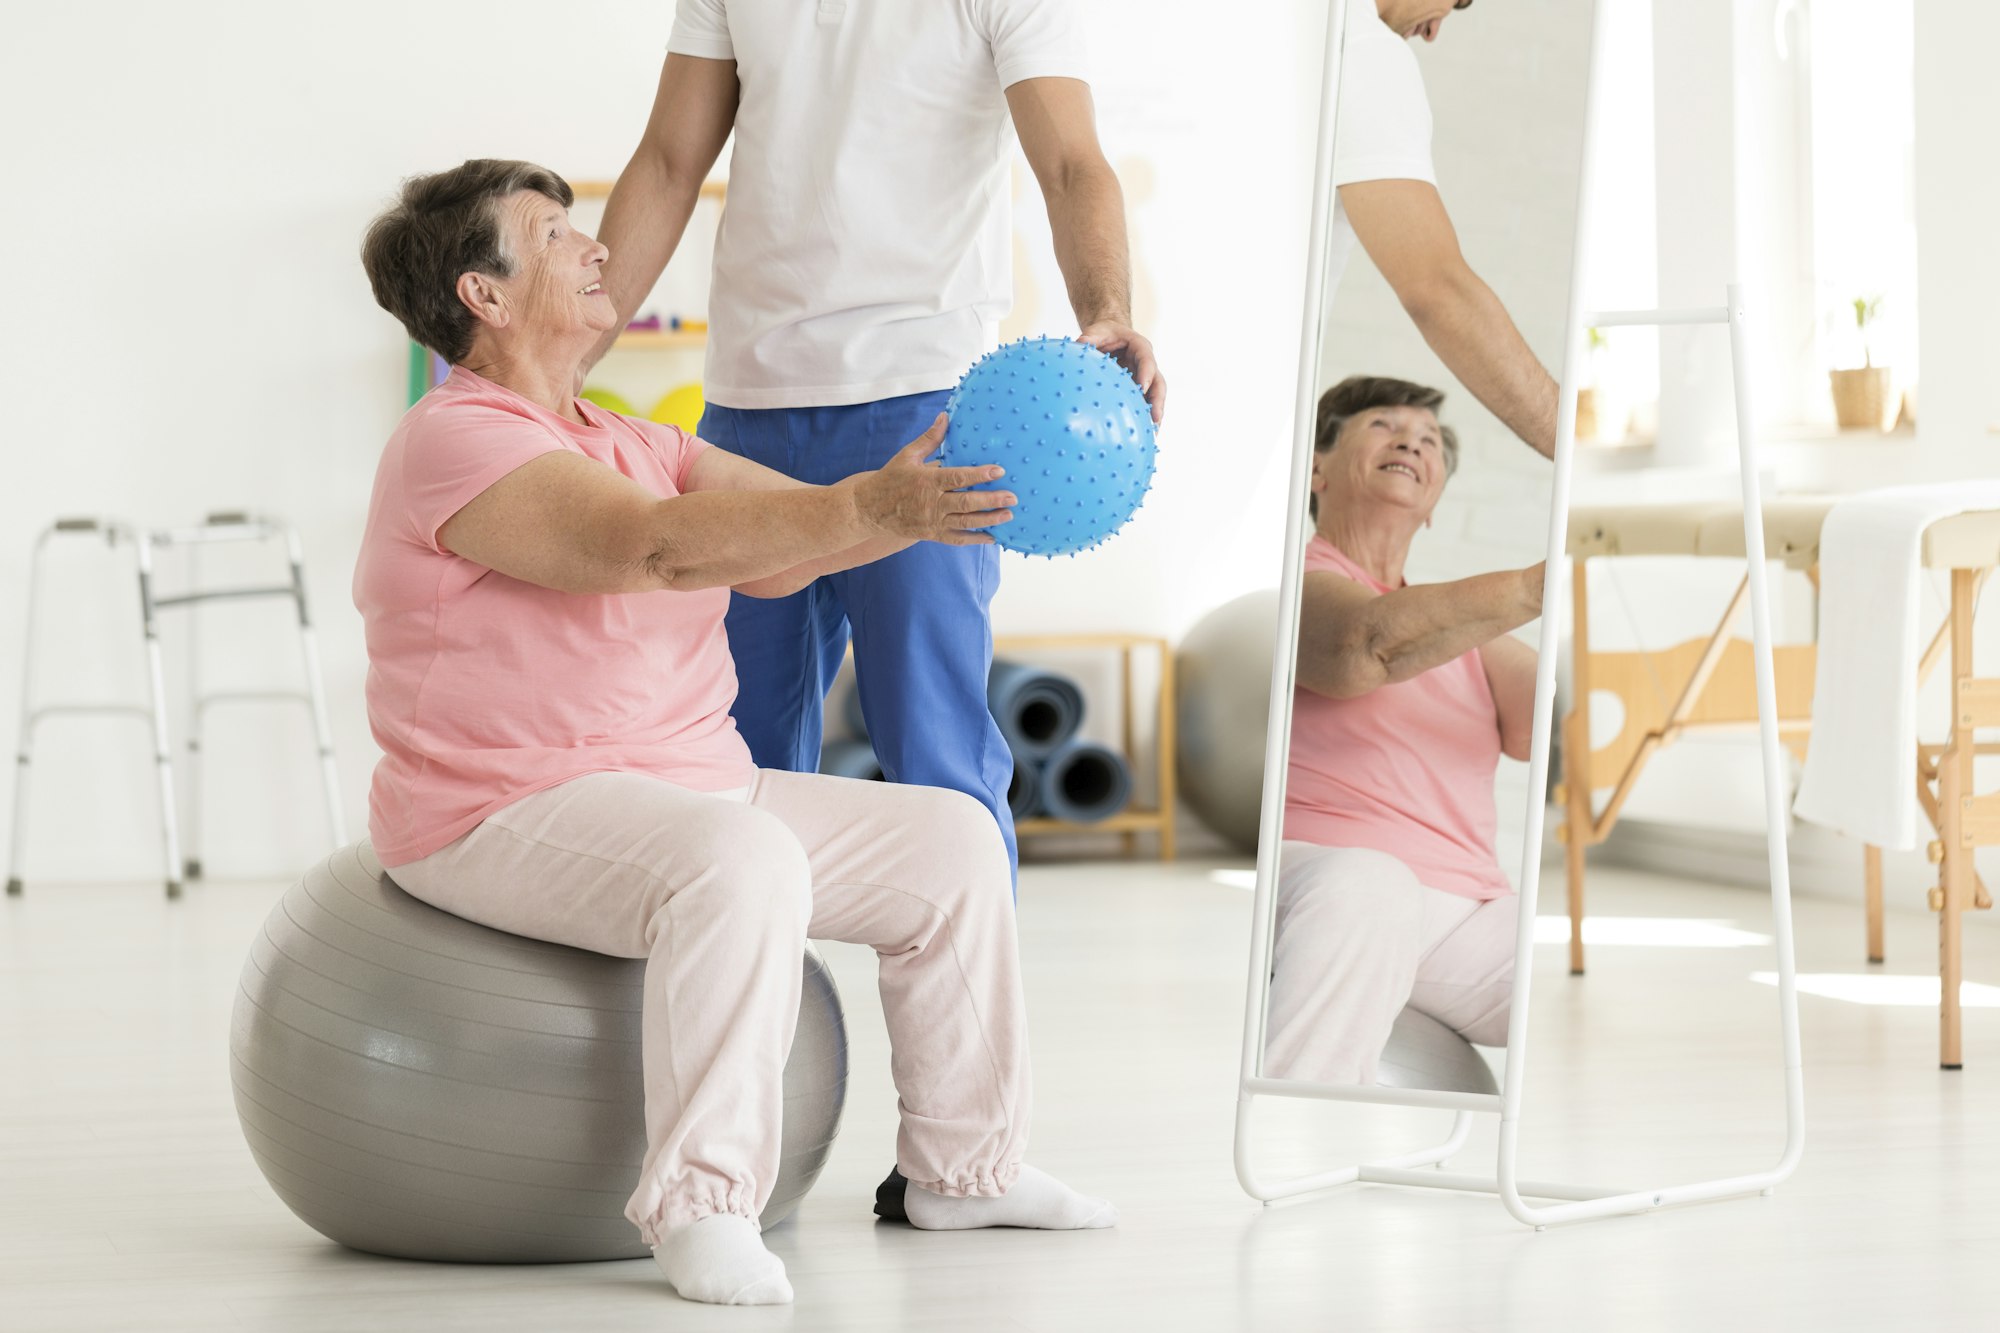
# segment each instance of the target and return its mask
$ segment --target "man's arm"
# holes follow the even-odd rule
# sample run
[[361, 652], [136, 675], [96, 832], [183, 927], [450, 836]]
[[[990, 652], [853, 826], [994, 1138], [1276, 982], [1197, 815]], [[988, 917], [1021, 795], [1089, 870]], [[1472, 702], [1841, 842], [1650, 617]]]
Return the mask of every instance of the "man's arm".
[[1131, 327], [1129, 259], [1122, 193], [1117, 178], [1103, 155], [1095, 133], [1093, 105], [1088, 84], [1076, 79], [1047, 77], [1019, 80], [1005, 90], [1018, 136], [1043, 193], [1048, 211], [1055, 251], [1081, 331], [1079, 339], [1115, 357], [1133, 377], [1150, 403], [1155, 423], [1163, 420], [1166, 388], [1149, 341]]
[[1340, 186], [1340, 200], [1358, 239], [1434, 351], [1471, 393], [1522, 439], [1545, 456], [1553, 456], [1559, 388], [1532, 353], [1498, 298], [1463, 258], [1453, 226], [1434, 186], [1421, 180], [1377, 180]]
[[610, 251], [601, 279], [620, 317], [584, 361], [586, 371], [605, 353], [651, 291], [677, 247], [705, 181], [733, 127], [739, 92], [735, 62], [694, 57], [670, 53], [664, 64], [655, 101], [642, 141], [616, 182], [607, 204], [599, 239]]

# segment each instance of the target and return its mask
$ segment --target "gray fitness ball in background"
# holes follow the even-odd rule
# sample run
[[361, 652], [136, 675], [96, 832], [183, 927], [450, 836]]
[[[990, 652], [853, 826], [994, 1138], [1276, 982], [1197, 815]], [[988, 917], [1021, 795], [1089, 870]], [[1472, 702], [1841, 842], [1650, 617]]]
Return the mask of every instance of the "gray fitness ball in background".
[[[390, 1256], [444, 1261], [545, 1263], [644, 1257], [649, 1251], [623, 1213], [645, 1151], [639, 1029], [644, 960], [619, 959], [495, 931], [433, 909], [393, 885], [365, 843], [336, 852], [284, 895], [263, 926], [243, 972], [231, 1030], [231, 1071], [238, 1114], [254, 1157], [277, 1194], [307, 1225], [349, 1248]], [[799, 1027], [785, 1071], [782, 1168], [761, 1222], [767, 1228], [789, 1215], [823, 1168], [839, 1125], [848, 1054], [839, 996], [821, 959], [808, 946]]]
[[1274, 643], [1278, 619], [1278, 591], [1271, 588], [1241, 596], [1205, 615], [1182, 640], [1176, 655], [1179, 789], [1183, 800], [1206, 825], [1244, 853], [1257, 850]]

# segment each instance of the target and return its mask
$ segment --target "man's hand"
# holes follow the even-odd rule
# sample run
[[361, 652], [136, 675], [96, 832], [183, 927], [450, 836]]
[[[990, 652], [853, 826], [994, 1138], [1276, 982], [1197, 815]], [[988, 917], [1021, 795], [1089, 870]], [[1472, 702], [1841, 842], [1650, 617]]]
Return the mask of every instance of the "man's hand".
[[1104, 320], [1090, 324], [1079, 333], [1077, 340], [1112, 356], [1130, 374], [1150, 405], [1152, 420], [1157, 425], [1163, 421], [1166, 396], [1165, 380], [1158, 367], [1150, 341], [1135, 330], [1120, 322]]
[[853, 476], [839, 485], [853, 488], [856, 511], [865, 525], [882, 536], [906, 540], [929, 540], [949, 545], [992, 544], [993, 538], [982, 530], [1011, 520], [1017, 497], [1010, 492], [966, 489], [1004, 476], [1004, 469], [996, 465], [949, 468], [939, 467], [928, 461], [943, 442], [949, 418], [940, 412], [931, 427], [878, 470]]

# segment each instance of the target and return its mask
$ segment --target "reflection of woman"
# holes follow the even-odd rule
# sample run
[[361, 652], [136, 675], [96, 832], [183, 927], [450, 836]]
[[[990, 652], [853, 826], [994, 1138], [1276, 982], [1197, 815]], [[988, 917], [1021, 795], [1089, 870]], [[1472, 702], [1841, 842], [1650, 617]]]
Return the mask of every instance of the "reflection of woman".
[[583, 356], [617, 318], [599, 283], [607, 250], [569, 224], [570, 187], [532, 164], [483, 160], [412, 181], [370, 231], [363, 257], [378, 300], [455, 369], [405, 416], [383, 453], [354, 583], [368, 638], [370, 723], [385, 753], [373, 780], [370, 827], [380, 859], [416, 898], [495, 928], [646, 962], [642, 1038], [648, 1154], [627, 1210], [683, 1298], [733, 1304], [790, 1300], [783, 1264], [762, 1245], [757, 1222], [779, 1167], [783, 1069], [800, 1005], [801, 951], [808, 934], [874, 947], [902, 1119], [898, 1150], [910, 1222], [923, 1228], [1109, 1226], [1116, 1214], [1023, 1163], [1031, 1096], [1006, 847], [988, 811], [959, 792], [756, 769], [729, 715], [738, 684], [722, 627], [731, 589], [771, 597], [922, 540], [979, 544], [1013, 497], [959, 489], [999, 470], [928, 467], [944, 422], [881, 467], [827, 487], [807, 486], [673, 429], [607, 412], [574, 396]]
[[1355, 376], [1332, 388], [1320, 400], [1312, 483], [1316, 533], [1306, 552], [1266, 1064], [1271, 1076], [1369, 1084], [1397, 1013], [1411, 1005], [1481, 1044], [1504, 1044], [1513, 973], [1517, 900], [1495, 856], [1494, 774], [1500, 757], [1527, 758], [1532, 721], [1536, 654], [1507, 633], [1540, 614], [1542, 567], [1494, 573], [1442, 584], [1409, 586], [1401, 576], [1413, 536], [1427, 524], [1456, 459], [1456, 438], [1434, 415], [1443, 394], [1403, 380]]

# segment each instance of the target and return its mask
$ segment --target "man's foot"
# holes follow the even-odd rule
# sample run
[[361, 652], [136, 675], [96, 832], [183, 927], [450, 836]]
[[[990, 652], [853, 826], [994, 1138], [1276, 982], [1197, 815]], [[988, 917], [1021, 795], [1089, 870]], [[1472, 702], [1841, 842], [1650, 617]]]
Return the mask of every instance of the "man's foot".
[[1038, 1169], [1024, 1165], [1014, 1185], [1003, 1195], [995, 1197], [947, 1197], [912, 1184], [905, 1193], [905, 1206], [910, 1224], [924, 1230], [950, 1230], [992, 1227], [1013, 1227], [1047, 1229], [1096, 1229], [1116, 1225], [1117, 1210], [1107, 1201], [1080, 1194]]
[[757, 1221], [733, 1214], [717, 1213], [670, 1231], [653, 1251], [656, 1262], [678, 1294], [685, 1300], [728, 1305], [790, 1304], [794, 1298], [782, 1261], [764, 1247]]
[[905, 1200], [908, 1182], [898, 1168], [893, 1167], [888, 1176], [877, 1188], [873, 1211], [876, 1216], [888, 1221], [908, 1223], [909, 1219], [906, 1211]]

